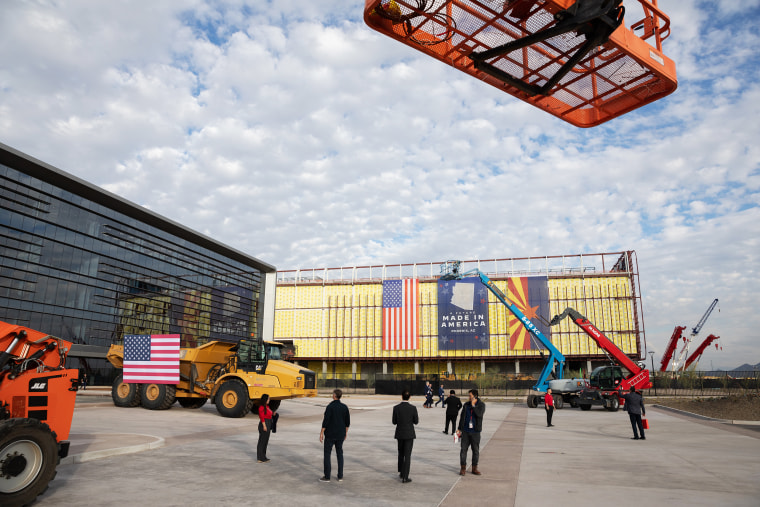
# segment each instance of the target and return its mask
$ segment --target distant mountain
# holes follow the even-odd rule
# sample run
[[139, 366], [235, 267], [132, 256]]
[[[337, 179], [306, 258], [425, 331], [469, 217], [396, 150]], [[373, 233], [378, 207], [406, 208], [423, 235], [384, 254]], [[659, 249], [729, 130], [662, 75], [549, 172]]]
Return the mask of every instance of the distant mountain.
[[754, 365], [746, 364], [746, 363], [742, 365], [730, 371], [760, 371], [760, 363]]

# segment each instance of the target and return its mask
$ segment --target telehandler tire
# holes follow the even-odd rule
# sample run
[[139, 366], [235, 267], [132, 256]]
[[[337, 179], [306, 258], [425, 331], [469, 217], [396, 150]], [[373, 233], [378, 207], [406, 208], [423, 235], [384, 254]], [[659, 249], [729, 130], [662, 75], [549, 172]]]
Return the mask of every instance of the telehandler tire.
[[618, 411], [620, 405], [619, 400], [616, 396], [612, 396], [611, 398], [608, 398], [606, 406], [607, 410], [614, 412]]
[[228, 380], [221, 385], [215, 397], [215, 404], [219, 413], [224, 417], [237, 418], [244, 417], [250, 410], [249, 396], [247, 387], [237, 380]]
[[152, 410], [164, 410], [170, 408], [176, 400], [176, 386], [167, 384], [141, 384], [140, 391], [141, 403], [144, 408]]
[[112, 399], [116, 407], [137, 407], [140, 403], [140, 390], [138, 384], [126, 383], [123, 380], [123, 375], [119, 375], [114, 381], [112, 385]]
[[586, 411], [590, 410], [592, 405], [588, 403], [579, 403], [578, 406], [579, 406], [581, 410]]
[[25, 418], [16, 418], [0, 422], [0, 493], [0, 506], [19, 506], [31, 504], [42, 493], [48, 488], [48, 484], [56, 475], [56, 467], [60, 460], [57, 447], [56, 436], [49, 426], [35, 419]]

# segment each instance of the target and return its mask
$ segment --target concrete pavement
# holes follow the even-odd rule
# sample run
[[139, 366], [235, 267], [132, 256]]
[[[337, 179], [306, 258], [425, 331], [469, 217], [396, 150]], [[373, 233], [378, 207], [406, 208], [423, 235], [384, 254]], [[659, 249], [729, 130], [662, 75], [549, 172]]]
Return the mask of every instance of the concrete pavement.
[[326, 483], [317, 482], [322, 473], [322, 447], [317, 438], [328, 397], [283, 401], [278, 432], [271, 437], [268, 464], [256, 464], [257, 418], [227, 419], [219, 416], [212, 404], [195, 410], [175, 406], [166, 411], [115, 408], [108, 397], [89, 391], [79, 395], [71, 435], [71, 455], [58, 467], [58, 475], [36, 505], [245, 505], [290, 506], [294, 504], [344, 506], [387, 505], [493, 505], [506, 506], [561, 505], [565, 506], [614, 505], [760, 505], [760, 485], [757, 480], [760, 451], [760, 432], [650, 408], [648, 413], [651, 426], [646, 441], [632, 441], [628, 414], [595, 408], [589, 412], [566, 408], [555, 412], [553, 429], [545, 426], [544, 410], [501, 402], [488, 402], [481, 449], [481, 476], [459, 476], [458, 449], [450, 435], [443, 435], [444, 411], [439, 408], [423, 409], [421, 397], [412, 399], [421, 415], [411, 465], [412, 484], [400, 484], [396, 470], [396, 447], [390, 422], [392, 406], [399, 401], [395, 396], [343, 396], [351, 410], [352, 426], [345, 444], [345, 481]]

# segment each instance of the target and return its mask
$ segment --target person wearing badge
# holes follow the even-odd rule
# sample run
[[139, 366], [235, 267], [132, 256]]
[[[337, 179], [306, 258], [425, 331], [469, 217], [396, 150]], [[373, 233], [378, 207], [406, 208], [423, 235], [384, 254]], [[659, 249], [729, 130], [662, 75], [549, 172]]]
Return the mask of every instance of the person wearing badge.
[[478, 389], [473, 389], [468, 392], [469, 401], [465, 403], [461, 413], [457, 435], [460, 439], [460, 475], [464, 476], [466, 474], [468, 449], [472, 449], [472, 473], [475, 475], [482, 475], [478, 468], [480, 439], [481, 441], [482, 421], [485, 410], [485, 403], [478, 398]]

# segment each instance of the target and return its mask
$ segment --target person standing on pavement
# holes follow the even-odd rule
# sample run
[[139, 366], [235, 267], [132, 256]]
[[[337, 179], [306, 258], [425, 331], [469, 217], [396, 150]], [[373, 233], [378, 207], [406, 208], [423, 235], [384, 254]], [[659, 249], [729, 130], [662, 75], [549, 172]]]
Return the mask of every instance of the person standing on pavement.
[[429, 381], [426, 381], [425, 390], [425, 396], [426, 402], [422, 405], [426, 408], [431, 408], [432, 404], [433, 394], [433, 390], [431, 385]]
[[482, 475], [478, 469], [479, 457], [479, 449], [482, 427], [482, 421], [486, 407], [484, 402], [478, 399], [478, 389], [473, 389], [468, 392], [469, 399], [464, 405], [460, 417], [459, 426], [457, 434], [461, 440], [460, 459], [460, 476], [466, 475], [466, 469], [468, 448], [472, 448], [472, 473], [475, 475]]
[[628, 412], [632, 427], [633, 433], [632, 440], [646, 440], [642, 419], [642, 415], [645, 415], [645, 409], [643, 397], [640, 393], [636, 392], [635, 387], [631, 386], [628, 394], [622, 395], [625, 402], [626, 411]]
[[263, 394], [260, 400], [258, 408], [258, 413], [260, 421], [258, 426], [259, 436], [257, 447], [257, 463], [265, 463], [271, 461], [266, 457], [268, 444], [271, 435], [272, 427], [273, 412], [269, 406], [269, 394]]
[[410, 395], [408, 390], [402, 391], [402, 402], [394, 406], [392, 416], [392, 423], [396, 425], [395, 436], [398, 446], [398, 471], [402, 483], [408, 483], [413, 481], [409, 476], [411, 455], [414, 441], [416, 435], [414, 426], [419, 423], [417, 408], [409, 403]]
[[554, 409], [554, 402], [551, 389], [549, 388], [544, 398], [545, 406], [547, 421], [547, 427], [551, 427], [553, 426], [552, 422], [552, 418]]
[[333, 401], [326, 407], [323, 419], [319, 440], [324, 443], [324, 476], [319, 480], [322, 482], [329, 482], [331, 474], [331, 456], [333, 445], [335, 448], [338, 468], [337, 479], [339, 483], [343, 480], [343, 469], [344, 465], [343, 450], [343, 442], [347, 437], [348, 429], [350, 425], [350, 416], [348, 407], [340, 401], [342, 394], [341, 389], [334, 389], [332, 396]]
[[444, 434], [448, 434], [449, 423], [451, 423], [452, 434], [456, 433], [456, 424], [457, 416], [462, 406], [460, 399], [455, 395], [455, 391], [452, 389], [449, 396], [444, 401], [444, 405], [446, 408], [446, 421]]
[[438, 403], [442, 403], [442, 408], [446, 407], [445, 406], [444, 400], [445, 394], [445, 392], [443, 384], [440, 384], [438, 392], [439, 400], [435, 403], [435, 407], [437, 407]]

